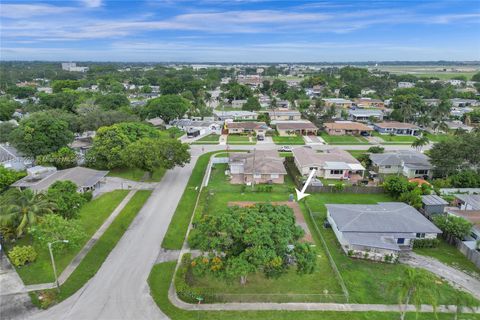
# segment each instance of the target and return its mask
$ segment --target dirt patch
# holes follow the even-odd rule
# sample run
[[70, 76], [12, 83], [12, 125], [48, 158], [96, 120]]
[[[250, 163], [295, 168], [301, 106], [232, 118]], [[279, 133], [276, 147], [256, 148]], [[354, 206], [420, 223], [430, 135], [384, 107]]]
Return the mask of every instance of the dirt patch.
[[[284, 205], [289, 207], [293, 210], [296, 220], [296, 224], [302, 228], [305, 232], [304, 237], [300, 240], [303, 242], [313, 242], [313, 239], [311, 233], [305, 220], [302, 212], [297, 202], [291, 202], [285, 201], [283, 202], [268, 202], [269, 204], [276, 205]], [[228, 202], [228, 206], [232, 206], [247, 207], [253, 206], [258, 203], [264, 203], [266, 202], [243, 201], [231, 201], [233, 202]]]

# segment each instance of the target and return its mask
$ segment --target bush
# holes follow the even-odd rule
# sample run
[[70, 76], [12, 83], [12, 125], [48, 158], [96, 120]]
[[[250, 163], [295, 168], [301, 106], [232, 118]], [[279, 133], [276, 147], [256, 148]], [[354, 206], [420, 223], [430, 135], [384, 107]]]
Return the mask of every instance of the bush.
[[84, 192], [82, 195], [84, 199], [88, 202], [90, 202], [92, 200], [93, 196], [93, 195], [92, 191], [86, 191], [88, 192]]
[[213, 295], [211, 292], [207, 292], [200, 289], [190, 287], [188, 283], [193, 280], [193, 276], [191, 266], [191, 259], [190, 254], [186, 254], [182, 257], [182, 261], [180, 267], [178, 268], [174, 283], [177, 294], [180, 299], [188, 303], [198, 303], [197, 298], [201, 297], [203, 299], [202, 302], [213, 302]]
[[383, 153], [385, 149], [383, 147], [377, 146], [374, 146], [370, 147], [367, 151], [367, 152], [372, 153]]
[[344, 190], [345, 186], [343, 183], [336, 183], [334, 186], [334, 190], [338, 192], [340, 192]]
[[440, 240], [436, 238], [432, 239], [415, 239], [413, 243], [413, 248], [436, 248], [440, 244]]
[[269, 185], [257, 185], [255, 189], [256, 192], [272, 192], [273, 188], [273, 186]]
[[35, 250], [32, 246], [16, 246], [11, 250], [9, 251], [8, 255], [12, 263], [17, 267], [22, 266], [28, 263], [35, 261], [37, 257], [37, 254]]

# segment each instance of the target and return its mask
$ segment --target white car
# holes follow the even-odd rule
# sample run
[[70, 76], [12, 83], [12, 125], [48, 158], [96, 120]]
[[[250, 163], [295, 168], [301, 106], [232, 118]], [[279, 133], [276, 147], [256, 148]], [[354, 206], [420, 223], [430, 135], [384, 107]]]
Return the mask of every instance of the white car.
[[292, 147], [290, 146], [282, 146], [279, 150], [279, 152], [292, 152]]

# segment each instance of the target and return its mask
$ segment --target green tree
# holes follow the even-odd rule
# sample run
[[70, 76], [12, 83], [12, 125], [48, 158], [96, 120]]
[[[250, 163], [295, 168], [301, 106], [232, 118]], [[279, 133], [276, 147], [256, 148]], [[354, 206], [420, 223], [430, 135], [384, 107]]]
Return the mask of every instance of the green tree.
[[17, 237], [21, 236], [28, 227], [35, 225], [38, 221], [39, 217], [45, 214], [53, 213], [55, 206], [43, 193], [35, 193], [29, 189], [24, 190], [12, 189], [3, 195], [0, 204], [0, 226], [16, 227], [16, 233]]
[[23, 171], [17, 171], [9, 169], [6, 168], [0, 165], [0, 193], [7, 189], [11, 184], [20, 179], [26, 176], [26, 173]]
[[75, 90], [81, 86], [80, 81], [76, 80], [54, 80], [51, 85], [52, 89], [53, 92], [56, 93], [62, 92], [64, 89], [68, 89]]
[[14, 100], [10, 100], [6, 98], [0, 98], [0, 121], [7, 121], [13, 118], [12, 117], [12, 116], [16, 109], [20, 108], [22, 106]]
[[388, 176], [385, 180], [383, 184], [385, 191], [395, 198], [399, 197], [401, 193], [408, 192], [409, 190], [409, 183], [408, 181], [405, 177], [397, 175], [391, 175], [393, 176]]
[[68, 240], [68, 243], [58, 242], [52, 248], [56, 251], [61, 251], [68, 247], [76, 247], [80, 245], [85, 236], [84, 231], [77, 220], [68, 220], [56, 214], [48, 214], [43, 217], [39, 223], [30, 228], [30, 232], [35, 242], [39, 244], [42, 247], [46, 247], [48, 243], [50, 243], [61, 240]]
[[294, 251], [294, 255], [296, 263], [297, 268], [297, 272], [303, 274], [309, 274], [313, 273], [316, 267], [316, 257], [317, 253], [312, 246], [306, 243], [300, 243], [295, 246]]
[[127, 107], [130, 105], [130, 101], [128, 99], [125, 94], [117, 93], [112, 93], [114, 94], [109, 94], [101, 95], [96, 98], [95, 103], [103, 109], [106, 110], [116, 110], [120, 108], [121, 107]]
[[288, 89], [288, 85], [286, 81], [278, 79], [274, 79], [271, 85], [271, 90], [276, 93], [279, 94], [284, 94], [286, 93]]
[[241, 110], [254, 111], [262, 109], [257, 97], [252, 96], [248, 98], [245, 104], [244, 103]]
[[420, 96], [415, 94], [399, 94], [394, 96], [391, 103], [394, 110], [398, 116], [399, 120], [406, 122], [412, 120], [416, 112], [420, 110], [423, 106], [423, 102]]
[[39, 102], [40, 104], [52, 109], [61, 109], [70, 112], [74, 112], [76, 106], [79, 98], [79, 93], [72, 91], [63, 91], [58, 93], [50, 94], [43, 93], [39, 94]]
[[17, 149], [27, 156], [32, 156], [34, 157], [51, 153], [56, 151], [65, 146], [73, 140], [73, 134], [68, 127], [68, 123], [62, 120], [53, 118], [44, 112], [39, 112], [31, 115], [27, 118], [21, 121], [19, 127], [12, 131], [10, 135], [10, 141]]
[[20, 99], [25, 99], [34, 96], [36, 92], [36, 89], [32, 87], [28, 86], [23, 87], [15, 86], [11, 86], [7, 88], [6, 93], [13, 95], [17, 98]]
[[86, 199], [79, 193], [77, 191], [77, 185], [71, 181], [57, 181], [48, 188], [46, 195], [47, 195], [51, 202], [55, 203], [55, 207], [54, 212], [58, 214], [67, 219], [75, 218], [77, 215], [81, 207], [86, 203]]
[[404, 320], [407, 312], [407, 306], [412, 304], [416, 307], [417, 313], [420, 309], [422, 304], [429, 304], [436, 307], [437, 303], [437, 297], [434, 290], [431, 289], [431, 285], [435, 280], [432, 275], [419, 269], [413, 268], [406, 268], [403, 275], [395, 283], [395, 287], [399, 288], [398, 295], [399, 302], [402, 307], [400, 310], [400, 319]]
[[158, 117], [162, 118], [168, 124], [170, 121], [178, 118], [182, 118], [189, 109], [190, 105], [189, 101], [179, 96], [175, 95], [163, 95], [157, 98], [149, 100], [146, 106], [142, 112], [143, 116], [148, 119]]
[[71, 149], [67, 147], [62, 147], [62, 148], [54, 152], [47, 155], [37, 156], [37, 164], [42, 165], [53, 166], [59, 169], [64, 169], [73, 167], [77, 165], [77, 154]]
[[340, 89], [340, 94], [344, 96], [346, 96], [350, 98], [355, 98], [359, 96], [361, 92], [361, 88], [359, 86], [351, 84], [345, 86]]
[[450, 239], [453, 237], [462, 240], [470, 233], [472, 227], [472, 223], [461, 217], [450, 215], [437, 215], [433, 218], [434, 224], [444, 232], [446, 237]]
[[423, 137], [418, 138], [412, 142], [412, 143], [411, 147], [417, 149], [417, 150], [421, 150], [424, 146], [428, 145], [430, 142], [429, 138], [425, 135], [421, 136]]
[[160, 168], [171, 169], [176, 166], [183, 166], [190, 161], [189, 146], [175, 139], [143, 138], [127, 146], [123, 154], [124, 162], [127, 166], [138, 168], [152, 174], [154, 170]]

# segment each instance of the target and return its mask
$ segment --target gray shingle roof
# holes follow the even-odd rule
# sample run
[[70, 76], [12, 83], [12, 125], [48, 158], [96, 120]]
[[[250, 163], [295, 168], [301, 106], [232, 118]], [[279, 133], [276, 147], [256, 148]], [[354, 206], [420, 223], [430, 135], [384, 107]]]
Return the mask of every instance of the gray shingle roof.
[[453, 195], [458, 199], [464, 202], [469, 204], [472, 208], [471, 210], [480, 210], [480, 195], [459, 194], [458, 194]]
[[327, 210], [341, 232], [379, 233], [442, 233], [438, 228], [415, 209], [407, 204], [396, 202], [388, 202], [384, 203], [379, 203], [375, 205], [359, 205], [337, 204], [326, 204]]
[[0, 144], [0, 163], [2, 163], [15, 159], [19, 156], [17, 151], [14, 147], [5, 145], [4, 144]]
[[422, 203], [424, 203], [426, 205], [448, 205], [448, 202], [446, 201], [442, 198], [436, 195], [423, 195], [422, 198]]
[[230, 163], [236, 162], [237, 163], [243, 163], [244, 169], [244, 174], [253, 174], [253, 170], [255, 174], [277, 174], [286, 175], [287, 173], [285, 168], [283, 164], [284, 159], [279, 156], [277, 151], [273, 150], [256, 150], [255, 153], [255, 158], [253, 152], [245, 153], [232, 153], [229, 158]]
[[389, 165], [394, 166], [399, 166], [403, 163], [409, 166], [417, 166], [430, 168], [431, 165], [427, 156], [421, 153], [413, 151], [407, 150], [375, 154], [370, 154], [370, 158], [373, 164], [381, 166]]

